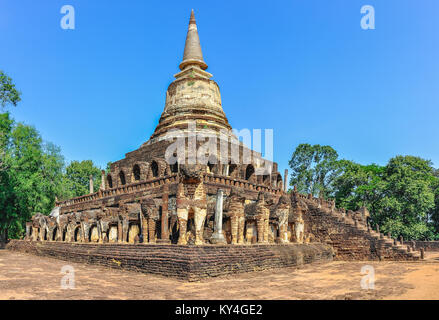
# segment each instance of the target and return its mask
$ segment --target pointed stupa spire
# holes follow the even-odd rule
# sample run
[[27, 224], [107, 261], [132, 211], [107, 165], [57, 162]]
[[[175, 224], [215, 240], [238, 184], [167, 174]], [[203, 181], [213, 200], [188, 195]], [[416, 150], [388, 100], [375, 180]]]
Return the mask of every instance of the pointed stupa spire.
[[189, 24], [184, 51], [183, 60], [179, 66], [181, 70], [185, 69], [188, 65], [197, 65], [203, 70], [207, 69], [207, 64], [204, 62], [200, 43], [194, 12], [192, 8]]
[[172, 129], [177, 129], [185, 132], [189, 132], [193, 129], [197, 130], [206, 129], [213, 133], [222, 134], [224, 129], [227, 133], [232, 129], [222, 108], [220, 91], [217, 83], [210, 79], [214, 76], [206, 71], [207, 66], [203, 59], [194, 13], [192, 9], [186, 41], [183, 59], [180, 65], [180, 71], [174, 75], [175, 79], [169, 86], [166, 95], [166, 100], [165, 107], [158, 124], [153, 134], [147, 144], [154, 143], [163, 139], [167, 139], [177, 132]]

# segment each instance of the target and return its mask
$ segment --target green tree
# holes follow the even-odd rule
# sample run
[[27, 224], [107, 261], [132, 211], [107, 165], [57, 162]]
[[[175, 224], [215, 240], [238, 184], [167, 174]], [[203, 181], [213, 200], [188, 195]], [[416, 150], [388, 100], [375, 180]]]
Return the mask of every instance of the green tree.
[[12, 200], [13, 194], [12, 182], [10, 180], [10, 176], [8, 170], [11, 164], [9, 151], [10, 145], [10, 139], [14, 122], [10, 117], [9, 113], [0, 114], [0, 144], [1, 150], [0, 157], [1, 155], [0, 164], [0, 245], [8, 239], [8, 230], [12, 220], [14, 220], [15, 213], [14, 204]]
[[[5, 242], [8, 238], [8, 227], [15, 214], [13, 203], [9, 202], [8, 201], [12, 195], [11, 183], [9, 178], [8, 169], [10, 165], [8, 152], [10, 145], [10, 141], [13, 124], [13, 121], [10, 117], [9, 113], [0, 114], [0, 194], [0, 204], [4, 204], [0, 208], [0, 243]], [[16, 106], [21, 99], [21, 94], [15, 87], [11, 78], [7, 76], [4, 72], [0, 70], [0, 105], [3, 110], [9, 104]]]
[[[24, 226], [34, 213], [39, 212], [47, 215], [53, 209], [56, 197], [64, 199], [88, 193], [88, 183], [90, 173], [95, 177], [95, 189], [99, 188], [100, 182], [100, 170], [94, 166], [91, 161], [73, 162], [69, 165], [68, 170], [65, 170], [65, 162], [59, 147], [43, 141], [42, 137], [34, 127], [19, 123], [15, 123], [8, 112], [0, 114], [0, 242], [4, 242], [9, 237], [15, 238], [23, 236]], [[16, 106], [20, 99], [20, 93], [7, 75], [0, 71], [0, 104], [3, 109], [8, 105]]]
[[296, 185], [299, 192], [306, 193], [311, 193], [315, 196], [327, 197], [331, 189], [331, 185], [334, 179], [337, 166], [338, 153], [331, 147], [327, 146], [304, 144], [300, 144], [295, 150], [289, 163], [289, 165], [292, 170], [290, 185], [292, 186]]
[[383, 190], [385, 186], [383, 179], [384, 167], [375, 164], [367, 165], [363, 165], [347, 160], [339, 160], [337, 166], [337, 170], [336, 177], [333, 184], [333, 195], [336, 200], [337, 206], [352, 210], [357, 210], [362, 207], [367, 207], [372, 215], [379, 209], [381, 200], [383, 195]]
[[374, 221], [380, 224], [384, 232], [390, 232], [395, 236], [403, 235], [406, 239], [432, 239], [434, 236], [434, 229], [429, 220], [429, 215], [435, 207], [435, 196], [434, 187], [436, 179], [431, 161], [413, 156], [397, 156], [389, 160], [384, 172], [385, 178], [385, 188], [383, 191], [383, 198], [380, 205], [380, 212], [374, 216]]
[[21, 102], [21, 93], [16, 89], [15, 85], [12, 81], [12, 79], [8, 76], [1, 70], [0, 71], [0, 104], [2, 108], [6, 107], [7, 105], [11, 104], [15, 107], [20, 100]]
[[3, 239], [9, 236], [14, 238], [19, 237], [23, 234], [25, 222], [29, 220], [35, 212], [49, 213], [54, 206], [55, 197], [61, 187], [64, 163], [63, 159], [58, 148], [51, 144], [44, 143], [40, 135], [35, 128], [19, 123], [15, 125], [8, 116], [2, 115], [0, 127], [10, 129], [4, 133], [7, 138], [4, 149], [4, 166], [1, 172], [0, 191], [0, 229]]
[[[0, 70], [0, 105], [2, 109], [11, 104], [16, 106], [19, 101], [21, 101], [21, 93], [15, 88], [15, 84], [13, 84], [12, 79], [5, 74], [4, 72]], [[6, 149], [8, 146], [10, 135], [12, 129], [13, 121], [10, 117], [9, 113], [5, 112], [7, 113], [0, 114], [0, 148], [1, 146], [0, 155], [0, 170], [3, 170], [3, 164], [5, 160], [6, 154]]]
[[435, 169], [433, 173], [434, 176], [432, 184], [432, 188], [434, 193], [434, 202], [435, 204], [429, 214], [429, 221], [431, 221], [431, 224], [437, 235], [436, 237], [439, 238], [439, 174], [439, 170]]
[[110, 162], [112, 161], [108, 162], [105, 170], [107, 174], [111, 172], [111, 168], [112, 162]]
[[91, 174], [93, 176], [94, 184], [94, 192], [97, 192], [100, 186], [101, 182], [101, 169], [95, 166], [92, 160], [85, 160], [80, 162], [78, 161], [73, 161], [67, 166], [66, 171], [64, 182], [69, 192], [70, 197], [78, 197], [84, 195], [89, 194], [89, 178]]
[[379, 224], [380, 230], [386, 233], [390, 232], [395, 237], [402, 236], [407, 239], [439, 239], [439, 170], [433, 168], [430, 161], [414, 156], [398, 156], [390, 159], [386, 166], [380, 166], [375, 164], [363, 165], [347, 160], [337, 160], [337, 153], [329, 146], [324, 147], [317, 145], [301, 144], [296, 149], [289, 163], [292, 170], [291, 185], [297, 185], [299, 192], [335, 198], [337, 207], [356, 210], [364, 206], [368, 208], [371, 214], [371, 222], [373, 226]]

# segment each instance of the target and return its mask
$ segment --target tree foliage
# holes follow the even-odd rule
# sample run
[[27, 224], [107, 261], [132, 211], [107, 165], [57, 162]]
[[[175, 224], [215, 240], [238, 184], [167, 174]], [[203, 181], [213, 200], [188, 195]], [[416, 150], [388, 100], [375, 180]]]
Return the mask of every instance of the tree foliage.
[[66, 169], [64, 158], [61, 154], [60, 148], [50, 143], [44, 142], [37, 130], [33, 127], [20, 123], [14, 123], [9, 114], [0, 114], [0, 130], [2, 130], [2, 138], [1, 143], [3, 155], [2, 160], [2, 169], [0, 173], [0, 232], [4, 235], [8, 231], [10, 237], [18, 237], [23, 234], [25, 222], [30, 220], [31, 216], [37, 212], [48, 214], [54, 207], [56, 198], [61, 200], [83, 195], [89, 194], [89, 178], [90, 174], [94, 176], [94, 187], [96, 192], [100, 184], [100, 169], [93, 165], [91, 160], [79, 162], [74, 160]]
[[48, 213], [53, 208], [56, 196], [61, 188], [64, 160], [58, 148], [51, 144], [44, 143], [38, 131], [33, 127], [19, 123], [14, 123], [6, 112], [0, 116], [0, 128], [5, 129], [2, 133], [3, 141], [2, 149], [3, 155], [3, 166], [1, 171], [0, 190], [0, 229], [3, 234], [9, 231], [9, 236], [15, 237], [22, 234], [25, 222], [29, 220], [33, 213], [38, 212]]
[[73, 161], [68, 165], [66, 169], [65, 179], [65, 186], [69, 191], [69, 197], [76, 197], [84, 195], [89, 193], [89, 185], [90, 175], [93, 176], [94, 184], [93, 182], [94, 192], [98, 192], [101, 182], [101, 170], [93, 164], [93, 160], [85, 160], [80, 162], [78, 161]]
[[382, 193], [384, 186], [382, 180], [384, 168], [375, 164], [367, 165], [363, 165], [347, 160], [339, 160], [336, 165], [337, 169], [332, 187], [331, 194], [336, 200], [339, 206], [347, 209], [354, 210], [364, 206], [369, 208], [370, 211], [375, 211], [381, 198]]
[[327, 196], [334, 178], [334, 174], [337, 168], [336, 163], [338, 156], [337, 152], [332, 147], [327, 146], [304, 144], [300, 144], [296, 149], [293, 154], [289, 164], [292, 169], [292, 175], [290, 185], [296, 185], [299, 191], [305, 193], [310, 193], [316, 196]]
[[414, 156], [398, 156], [391, 159], [385, 168], [385, 176], [384, 174], [385, 188], [382, 197], [380, 211], [375, 214], [375, 221], [381, 224], [385, 232], [390, 232], [393, 234], [402, 234], [405, 238], [418, 239], [433, 238], [433, 226], [429, 218], [429, 214], [434, 207], [435, 201], [434, 183], [437, 178], [433, 176], [433, 170], [431, 162]]
[[6, 107], [7, 105], [11, 104], [15, 107], [20, 100], [21, 102], [21, 93], [16, 89], [15, 85], [12, 81], [12, 79], [8, 76], [1, 70], [0, 71], [0, 104], [2, 108]]
[[[23, 236], [25, 223], [30, 220], [31, 216], [37, 212], [49, 214], [55, 205], [55, 199], [65, 199], [89, 193], [89, 178], [91, 173], [94, 177], [96, 191], [100, 184], [100, 169], [93, 165], [91, 160], [79, 162], [74, 160], [67, 168], [59, 147], [44, 141], [39, 133], [34, 127], [20, 123], [16, 123], [11, 117], [9, 112], [0, 113], [0, 243], [9, 237], [16, 238]], [[20, 93], [15, 87], [10, 78], [0, 71], [0, 104], [2, 108], [10, 104], [15, 106], [20, 100]]]
[[297, 147], [289, 163], [292, 170], [290, 185], [298, 185], [298, 192], [311, 193], [315, 196], [319, 195], [326, 198], [336, 198], [336, 206], [352, 210], [357, 210], [365, 205], [371, 213], [371, 221], [372, 225], [380, 224], [380, 230], [386, 233], [390, 232], [395, 237], [402, 236], [407, 239], [434, 239], [439, 238], [439, 171], [433, 168], [430, 161], [415, 156], [397, 156], [393, 158], [383, 167], [376, 164], [364, 165], [347, 160], [337, 158], [337, 153], [330, 147], [325, 147], [329, 156], [316, 156], [322, 148], [318, 145], [314, 146], [302, 144]]

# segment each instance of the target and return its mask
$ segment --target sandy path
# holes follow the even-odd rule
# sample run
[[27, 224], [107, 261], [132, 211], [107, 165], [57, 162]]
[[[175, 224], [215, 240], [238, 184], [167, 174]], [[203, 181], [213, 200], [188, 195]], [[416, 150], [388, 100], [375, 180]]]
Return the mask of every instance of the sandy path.
[[[242, 274], [225, 277], [208, 279], [199, 282], [191, 283], [163, 277], [76, 263], [69, 263], [59, 260], [0, 250], [0, 299], [209, 299], [425, 299], [439, 299], [439, 254], [429, 254], [427, 260], [422, 262], [334, 262], [323, 264], [308, 265], [299, 269], [289, 268]], [[362, 278], [361, 269], [364, 265], [372, 265], [375, 271], [375, 290], [363, 290], [360, 284]], [[61, 289], [62, 274], [60, 269], [66, 265], [72, 265], [75, 271], [75, 289]]]
[[385, 299], [393, 299], [416, 300], [420, 299], [424, 300], [439, 299], [439, 253], [431, 253], [427, 255], [427, 260], [418, 267], [417, 269], [403, 275], [402, 283], [415, 288], [412, 290], [408, 290], [402, 294], [397, 296], [389, 296]]

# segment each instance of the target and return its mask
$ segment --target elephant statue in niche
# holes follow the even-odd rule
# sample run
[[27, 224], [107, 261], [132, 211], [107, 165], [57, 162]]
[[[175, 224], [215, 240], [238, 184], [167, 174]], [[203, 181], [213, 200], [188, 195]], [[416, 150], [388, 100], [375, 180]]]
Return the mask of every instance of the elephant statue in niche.
[[100, 216], [98, 217], [102, 235], [102, 242], [109, 242], [113, 243], [118, 242], [120, 221], [119, 214], [120, 211], [118, 207], [103, 207]]
[[303, 215], [308, 211], [308, 207], [304, 200], [303, 200], [299, 198], [294, 198], [293, 200], [293, 204], [291, 212], [292, 212], [293, 229], [293, 236], [294, 242], [299, 243], [304, 243], [305, 235], [305, 223], [303, 219]]
[[229, 196], [226, 201], [225, 206], [226, 216], [230, 218], [231, 240], [231, 244], [244, 244], [245, 211], [245, 198], [236, 188], [232, 188]]
[[282, 195], [279, 199], [279, 200], [274, 210], [274, 215], [277, 221], [278, 226], [279, 230], [279, 241], [282, 243], [287, 243], [289, 242], [288, 235], [288, 223], [291, 204], [290, 198], [286, 195]]
[[140, 205], [141, 215], [141, 231], [144, 244], [145, 243], [155, 243], [156, 239], [156, 225], [160, 218], [160, 213], [159, 206], [156, 200], [151, 198], [147, 198], [142, 200]]
[[36, 213], [32, 218], [32, 229], [33, 227], [32, 234], [32, 239], [36, 241], [42, 241], [47, 239], [48, 237], [48, 233], [49, 231], [47, 221], [48, 223], [48, 217], [40, 213]]
[[69, 216], [66, 214], [62, 214], [64, 215], [59, 215], [58, 220], [58, 228], [59, 234], [58, 232], [58, 237], [57, 241], [67, 241], [67, 227], [69, 223]]
[[257, 226], [257, 243], [268, 243], [269, 225], [269, 221], [270, 211], [265, 200], [265, 195], [263, 191], [258, 194], [258, 199], [256, 203], [256, 217], [255, 215]]
[[124, 241], [128, 241], [130, 243], [138, 243], [140, 239], [141, 211], [141, 204], [134, 202], [126, 203], [120, 205], [120, 216], [123, 222], [123, 237]]
[[204, 168], [200, 165], [180, 165], [179, 182], [177, 188], [176, 204], [179, 227], [179, 235], [178, 244], [183, 245], [187, 244], [187, 239], [191, 234], [187, 234], [188, 221], [193, 218], [195, 235], [195, 245], [199, 245], [204, 244], [203, 236], [205, 220], [207, 213], [207, 197], [205, 187], [203, 181], [203, 176]]

